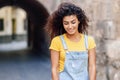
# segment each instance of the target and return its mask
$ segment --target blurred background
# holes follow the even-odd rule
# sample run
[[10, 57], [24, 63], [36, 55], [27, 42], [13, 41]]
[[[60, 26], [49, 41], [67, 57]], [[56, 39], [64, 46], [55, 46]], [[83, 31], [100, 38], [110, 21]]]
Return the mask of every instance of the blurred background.
[[90, 21], [89, 24], [89, 35], [92, 35], [95, 39], [97, 45], [96, 49], [97, 57], [97, 80], [120, 80], [120, 27], [119, 29], [120, 21], [120, 0], [0, 0], [0, 80], [50, 80], [51, 76], [50, 67], [50, 57], [48, 48], [49, 46], [48, 40], [50, 40], [44, 30], [44, 27], [48, 17], [53, 11], [57, 9], [58, 5], [63, 2], [71, 2], [79, 6], [84, 10]]

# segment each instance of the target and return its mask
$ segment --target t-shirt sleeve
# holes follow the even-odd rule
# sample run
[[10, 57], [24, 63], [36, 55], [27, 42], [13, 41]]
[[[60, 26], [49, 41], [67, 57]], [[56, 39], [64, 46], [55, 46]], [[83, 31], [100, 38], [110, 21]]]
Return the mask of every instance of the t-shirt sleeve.
[[96, 44], [94, 38], [90, 36], [89, 38], [88, 36], [88, 49], [91, 49], [96, 47]]
[[54, 49], [52, 50], [60, 51], [60, 42], [59, 37], [56, 37], [52, 39], [49, 49]]

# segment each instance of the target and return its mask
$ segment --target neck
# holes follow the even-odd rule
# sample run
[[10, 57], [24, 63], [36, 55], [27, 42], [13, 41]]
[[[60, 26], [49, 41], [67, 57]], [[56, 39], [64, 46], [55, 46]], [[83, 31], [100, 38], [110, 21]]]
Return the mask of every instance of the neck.
[[77, 33], [72, 35], [66, 33], [66, 37], [72, 41], [75, 42], [79, 42], [81, 38], [81, 34], [80, 36], [81, 33]]

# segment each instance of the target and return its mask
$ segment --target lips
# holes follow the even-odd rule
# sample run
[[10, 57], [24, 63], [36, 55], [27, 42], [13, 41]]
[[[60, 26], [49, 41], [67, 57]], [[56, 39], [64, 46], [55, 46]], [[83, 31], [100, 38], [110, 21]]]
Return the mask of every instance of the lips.
[[71, 30], [71, 29], [67, 31], [70, 33], [74, 32], [74, 30]]

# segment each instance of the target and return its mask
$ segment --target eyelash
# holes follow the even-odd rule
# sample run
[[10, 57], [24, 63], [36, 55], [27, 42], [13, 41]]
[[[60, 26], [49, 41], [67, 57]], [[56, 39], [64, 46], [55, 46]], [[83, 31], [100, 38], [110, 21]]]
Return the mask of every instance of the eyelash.
[[75, 24], [77, 22], [72, 22], [72, 24]]
[[[68, 25], [69, 23], [64, 23], [64, 25]], [[70, 22], [73, 24], [77, 23], [75, 22]]]

